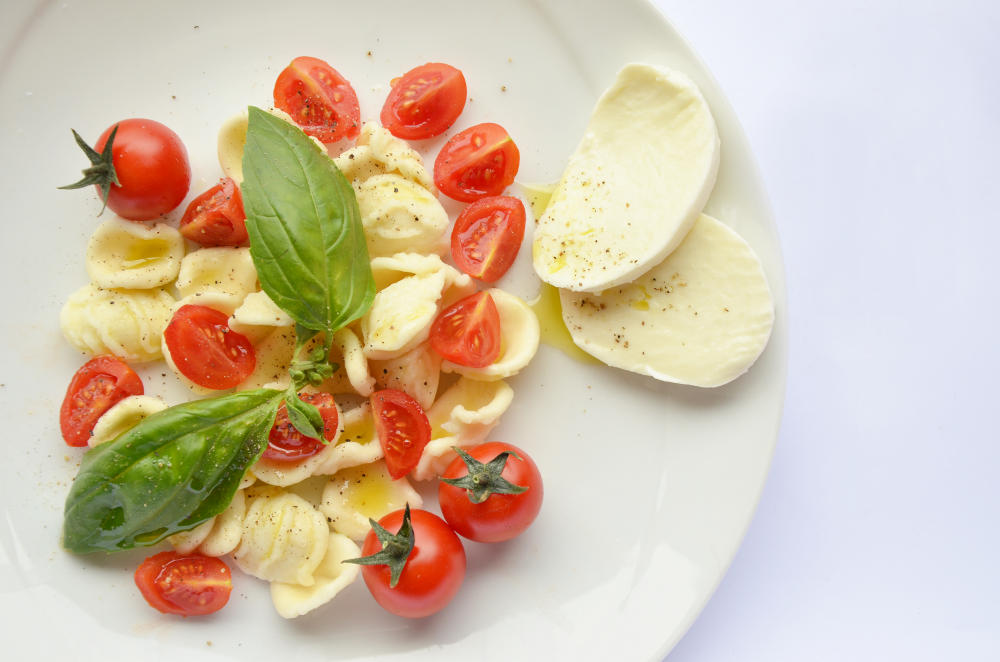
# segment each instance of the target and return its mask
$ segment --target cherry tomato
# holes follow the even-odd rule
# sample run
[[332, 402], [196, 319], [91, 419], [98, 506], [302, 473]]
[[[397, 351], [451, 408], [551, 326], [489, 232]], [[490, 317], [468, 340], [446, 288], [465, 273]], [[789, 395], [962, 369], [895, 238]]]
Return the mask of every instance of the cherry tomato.
[[218, 390], [233, 388], [249, 376], [254, 370], [256, 363], [256, 354], [252, 343], [244, 336], [231, 330], [228, 324], [228, 317], [223, 313], [205, 306], [193, 305], [184, 305], [176, 312], [164, 331], [163, 338], [175, 367], [189, 380], [202, 387]]
[[389, 473], [393, 480], [399, 479], [409, 473], [418, 463], [424, 448], [430, 440], [431, 428], [426, 415], [421, 407], [412, 397], [401, 391], [393, 389], [384, 389], [374, 393], [371, 398], [376, 433], [380, 441]]
[[145, 392], [141, 380], [132, 369], [113, 356], [105, 355], [96, 357], [88, 362], [78, 370], [71, 381], [60, 410], [60, 427], [65, 442], [72, 447], [83, 447], [87, 446], [95, 424], [102, 415], [121, 400], [132, 395], [141, 395]]
[[[187, 195], [191, 180], [191, 169], [186, 148], [177, 134], [159, 122], [137, 118], [123, 120], [117, 124], [118, 128], [112, 146], [112, 160], [120, 185], [112, 184], [107, 204], [110, 209], [124, 218], [135, 221], [153, 220], [178, 206]], [[114, 125], [102, 133], [94, 148], [101, 153]]]
[[387, 98], [380, 115], [383, 126], [395, 136], [407, 140], [427, 139], [439, 135], [448, 129], [462, 113], [466, 102], [467, 88], [465, 78], [460, 70], [443, 63], [429, 63], [411, 70], [392, 83], [392, 89]]
[[493, 300], [488, 292], [483, 291], [462, 299], [439, 314], [432, 325], [430, 333], [430, 343], [433, 350], [442, 357], [454, 363], [468, 367], [479, 368], [488, 366], [495, 362], [500, 355], [501, 345], [501, 330], [499, 313]]
[[488, 283], [493, 283], [500, 279], [515, 261], [523, 239], [526, 217], [524, 206], [519, 199], [507, 196], [494, 196], [480, 199], [468, 206], [459, 215], [451, 235], [451, 252], [457, 266], [468, 275]]
[[355, 139], [360, 131], [360, 110], [357, 95], [348, 81], [324, 61], [310, 57], [297, 57], [282, 71], [276, 82], [273, 94], [276, 107], [288, 113], [305, 133], [327, 143], [335, 142], [343, 138]]
[[[366, 585], [374, 598], [386, 611], [408, 618], [420, 618], [436, 613], [445, 607], [457, 593], [464, 579], [466, 568], [466, 555], [461, 540], [440, 517], [424, 510], [411, 510], [411, 521], [414, 532], [414, 547], [395, 587], [389, 587], [391, 569], [386, 565], [364, 565], [361, 569]], [[401, 527], [405, 511], [397, 510], [380, 519], [378, 523], [394, 535]], [[365, 538], [362, 554], [368, 556], [383, 549], [375, 531], [370, 531]]]
[[451, 198], [464, 202], [473, 202], [483, 197], [499, 195], [513, 182], [519, 167], [519, 151], [512, 139], [500, 125], [485, 122], [458, 133], [447, 142], [438, 155], [434, 167], [434, 182], [441, 192]]
[[[299, 432], [289, 421], [286, 404], [282, 403], [278, 410], [275, 422], [269, 434], [269, 443], [263, 454], [266, 459], [282, 462], [296, 461], [307, 458], [315, 454], [325, 446], [319, 439], [308, 437]], [[315, 393], [301, 394], [300, 399], [315, 406], [319, 409], [324, 425], [324, 436], [327, 441], [332, 441], [336, 435], [339, 423], [339, 416], [333, 396], [327, 393]]]
[[[443, 482], [439, 483], [439, 501], [443, 516], [456, 533], [470, 540], [486, 543], [499, 542], [511, 539], [523, 533], [539, 515], [543, 498], [543, 487], [541, 475], [536, 464], [525, 452], [516, 446], [499, 442], [488, 442], [465, 451], [484, 465], [505, 451], [514, 451], [520, 458], [509, 456], [501, 474], [503, 478], [515, 485], [529, 488], [521, 494], [491, 494], [483, 503], [474, 503], [470, 500], [466, 490]], [[462, 458], [456, 458], [448, 467], [441, 477], [452, 479], [468, 475], [468, 469]]]
[[180, 231], [183, 236], [190, 240], [205, 246], [237, 246], [248, 240], [248, 235], [245, 225], [245, 214], [240, 191], [232, 178], [224, 178], [218, 184], [195, 198], [188, 206], [180, 222]]
[[141, 593], [151, 607], [163, 613], [183, 615], [206, 615], [216, 612], [227, 604], [232, 588], [230, 568], [218, 558], [196, 555], [184, 557], [173, 551], [165, 551], [148, 558], [138, 567], [134, 576], [135, 582]]

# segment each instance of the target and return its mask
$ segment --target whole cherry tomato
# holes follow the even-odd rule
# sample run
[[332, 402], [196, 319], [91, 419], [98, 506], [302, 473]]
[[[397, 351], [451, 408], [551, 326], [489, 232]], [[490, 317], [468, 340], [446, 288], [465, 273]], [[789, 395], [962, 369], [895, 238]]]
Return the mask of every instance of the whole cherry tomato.
[[409, 395], [401, 391], [393, 389], [383, 389], [372, 394], [371, 401], [376, 433], [382, 447], [389, 474], [394, 481], [409, 473], [418, 463], [424, 448], [430, 440], [431, 428], [427, 416], [419, 404]]
[[192, 382], [205, 388], [221, 390], [235, 387], [252, 373], [256, 364], [256, 353], [253, 345], [246, 337], [229, 329], [227, 315], [206, 306], [184, 305], [174, 315], [164, 331], [163, 338], [173, 362], [179, 372]]
[[106, 355], [96, 357], [88, 362], [78, 370], [71, 381], [60, 410], [60, 425], [62, 434], [67, 445], [74, 447], [83, 447], [87, 446], [94, 427], [100, 417], [121, 400], [129, 396], [144, 394], [144, 388], [140, 378], [133, 370], [113, 356]]
[[173, 551], [165, 551], [148, 558], [138, 567], [134, 576], [136, 585], [150, 606], [164, 614], [193, 615], [206, 615], [216, 612], [227, 604], [232, 588], [230, 568], [218, 558], [196, 555], [184, 557]]
[[300, 128], [308, 135], [315, 137], [325, 143], [335, 142], [343, 138], [355, 139], [360, 131], [360, 110], [357, 95], [348, 81], [324, 61], [310, 57], [297, 57], [281, 73], [276, 82], [273, 94], [275, 106], [289, 114]]
[[182, 235], [188, 239], [204, 246], [237, 246], [249, 240], [245, 224], [246, 219], [240, 191], [232, 178], [224, 178], [218, 184], [195, 198], [188, 206], [181, 220], [179, 229]]
[[[537, 517], [540, 511], [544, 494], [541, 474], [533, 460], [519, 447], [499, 442], [488, 442], [467, 450], [467, 454], [481, 465], [473, 475], [478, 478], [472, 490], [441, 482], [439, 486], [439, 501], [443, 516], [456, 533], [473, 541], [487, 543], [509, 540], [523, 533]], [[499, 475], [507, 484], [528, 489], [520, 493], [503, 493], [491, 490], [498, 486], [497, 476], [488, 470], [491, 462], [504, 452], [510, 453]], [[442, 475], [443, 479], [454, 480], [469, 476], [469, 467], [460, 456], [453, 461]], [[480, 502], [476, 502], [483, 494], [476, 495], [476, 490], [484, 490], [490, 493]]]
[[481, 368], [488, 366], [495, 362], [500, 355], [502, 338], [499, 313], [493, 300], [488, 292], [482, 291], [461, 300], [441, 312], [432, 324], [429, 338], [432, 349], [440, 356], [454, 363], [468, 367]]
[[[269, 434], [269, 443], [263, 454], [266, 459], [282, 462], [302, 460], [316, 454], [325, 446], [319, 439], [305, 436], [292, 425], [289, 419], [286, 405], [283, 403], [278, 410], [276, 418]], [[317, 407], [324, 422], [324, 436], [327, 441], [332, 441], [337, 433], [339, 422], [339, 415], [333, 396], [324, 392], [300, 394], [300, 399]]]
[[465, 273], [484, 282], [493, 283], [500, 279], [515, 261], [523, 239], [526, 219], [524, 205], [519, 199], [507, 196], [494, 196], [480, 199], [468, 206], [459, 214], [451, 235], [451, 252], [457, 266]]
[[465, 79], [461, 71], [449, 65], [440, 63], [430, 63], [415, 68], [392, 82], [392, 89], [387, 98], [380, 115], [383, 126], [395, 136], [407, 140], [415, 140], [432, 138], [446, 131], [462, 113], [466, 102], [467, 87]]
[[506, 131], [499, 124], [485, 123], [471, 127], [457, 134], [446, 143], [437, 156], [434, 167], [434, 182], [441, 192], [451, 198], [464, 202], [473, 202], [483, 197], [499, 195], [513, 182], [519, 167], [519, 150]]

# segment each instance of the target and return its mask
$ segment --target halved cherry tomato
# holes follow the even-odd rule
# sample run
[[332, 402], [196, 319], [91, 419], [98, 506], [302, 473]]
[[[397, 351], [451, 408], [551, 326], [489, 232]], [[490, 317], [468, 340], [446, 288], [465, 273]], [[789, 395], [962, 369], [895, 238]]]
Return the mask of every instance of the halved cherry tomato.
[[231, 330], [228, 324], [228, 317], [223, 313], [205, 306], [193, 305], [184, 305], [176, 312], [164, 332], [163, 337], [175, 367], [188, 379], [202, 387], [218, 390], [233, 388], [249, 376], [254, 370], [256, 363], [256, 354], [252, 343], [244, 336]]
[[491, 123], [482, 123], [458, 133], [447, 142], [439, 153], [434, 165], [434, 183], [448, 197], [464, 202], [472, 202], [484, 197], [498, 195], [513, 182], [519, 167], [519, 150], [506, 131], [499, 125]]
[[481, 199], [471, 204], [460, 213], [453, 229], [451, 240], [451, 252], [457, 266], [468, 275], [491, 284], [500, 279], [515, 261], [523, 239], [526, 217], [524, 206], [519, 199], [507, 196], [494, 196]]
[[[269, 434], [269, 443], [263, 454], [266, 459], [282, 462], [296, 461], [307, 458], [315, 454], [325, 446], [319, 439], [305, 436], [294, 427], [289, 420], [286, 404], [282, 403], [278, 410], [275, 422]], [[333, 396], [325, 392], [300, 394], [300, 399], [317, 407], [324, 422], [324, 436], [327, 441], [332, 441], [337, 433], [339, 418]]]
[[389, 473], [393, 480], [399, 479], [409, 473], [418, 463], [424, 448], [430, 440], [431, 428], [426, 415], [421, 407], [412, 397], [401, 391], [393, 389], [384, 389], [374, 393], [371, 398], [376, 433], [380, 441]]
[[[178, 206], [187, 195], [191, 180], [191, 169], [186, 148], [178, 135], [166, 126], [153, 120], [133, 118], [116, 123], [118, 128], [112, 146], [112, 161], [121, 185], [112, 184], [107, 204], [110, 209], [124, 218], [135, 221], [153, 220]], [[115, 124], [101, 134], [95, 146], [97, 152], [101, 153]], [[98, 196], [102, 195], [98, 186]]]
[[88, 362], [77, 371], [71, 381], [60, 410], [60, 427], [65, 442], [72, 447], [86, 447], [98, 418], [127, 396], [144, 394], [144, 388], [140, 378], [133, 370], [112, 355], [97, 356]]
[[335, 142], [343, 138], [355, 139], [360, 131], [360, 110], [357, 95], [348, 81], [324, 61], [310, 57], [297, 57], [280, 73], [275, 85], [273, 95], [276, 108], [288, 113], [305, 133], [327, 143]]
[[135, 583], [150, 606], [162, 613], [183, 615], [206, 615], [216, 612], [227, 604], [232, 588], [230, 569], [221, 559], [197, 555], [184, 557], [173, 551], [165, 551], [148, 558], [138, 567], [134, 576]]
[[[466, 490], [443, 482], [439, 483], [439, 501], [443, 516], [456, 533], [470, 540], [485, 543], [499, 542], [511, 539], [523, 533], [537, 517], [540, 511], [544, 495], [541, 475], [537, 466], [527, 453], [514, 445], [498, 442], [488, 442], [466, 450], [468, 454], [485, 465], [505, 451], [517, 453], [518, 458], [510, 454], [500, 475], [508, 482], [529, 489], [519, 494], [492, 494], [481, 503], [474, 503], [470, 500]], [[454, 459], [442, 475], [442, 478], [454, 479], [469, 475], [466, 464], [461, 457]]]
[[463, 299], [441, 312], [432, 325], [430, 333], [430, 343], [433, 350], [447, 360], [467, 367], [482, 368], [490, 365], [496, 361], [499, 356], [501, 348], [501, 330], [499, 313], [493, 300], [488, 292], [482, 291]]
[[[390, 588], [391, 569], [386, 565], [363, 565], [361, 569], [365, 583], [375, 600], [390, 613], [409, 618], [420, 618], [439, 612], [454, 598], [463, 583], [467, 562], [463, 544], [451, 528], [437, 515], [423, 510], [411, 510], [411, 523], [414, 534], [414, 546], [395, 586]], [[397, 510], [380, 519], [379, 524], [391, 533], [396, 534], [402, 526], [404, 510]], [[374, 530], [366, 535], [362, 551], [363, 556], [369, 556], [381, 550], [382, 546]]]
[[466, 102], [467, 86], [461, 71], [449, 65], [440, 63], [428, 63], [411, 70], [392, 83], [392, 89], [387, 98], [380, 115], [383, 126], [395, 136], [407, 140], [427, 139], [439, 135], [448, 129], [462, 113]]
[[179, 229], [182, 235], [188, 239], [205, 246], [237, 246], [248, 240], [248, 235], [245, 225], [246, 218], [239, 188], [231, 178], [224, 178], [216, 185], [195, 198], [188, 206], [181, 220]]

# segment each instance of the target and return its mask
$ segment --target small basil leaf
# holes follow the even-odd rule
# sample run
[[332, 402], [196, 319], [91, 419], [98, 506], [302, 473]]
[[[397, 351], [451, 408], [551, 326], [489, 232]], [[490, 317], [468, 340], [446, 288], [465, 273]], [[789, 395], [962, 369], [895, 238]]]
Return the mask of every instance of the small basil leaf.
[[244, 181], [241, 187], [252, 256], [263, 289], [274, 302], [302, 327], [332, 334], [367, 311], [373, 301], [375, 290], [364, 233], [354, 190], [334, 163], [299, 128], [251, 106], [243, 162]]
[[324, 423], [318, 408], [310, 403], [302, 401], [294, 391], [286, 394], [285, 404], [290, 422], [300, 433], [308, 437], [324, 440]]
[[247, 469], [260, 458], [267, 444], [267, 438], [282, 396], [280, 391], [261, 389], [178, 405], [149, 416], [127, 432], [87, 452], [68, 496], [64, 516], [64, 546], [72, 552], [116, 551], [155, 544], [168, 536], [190, 529], [222, 512], [231, 501]]

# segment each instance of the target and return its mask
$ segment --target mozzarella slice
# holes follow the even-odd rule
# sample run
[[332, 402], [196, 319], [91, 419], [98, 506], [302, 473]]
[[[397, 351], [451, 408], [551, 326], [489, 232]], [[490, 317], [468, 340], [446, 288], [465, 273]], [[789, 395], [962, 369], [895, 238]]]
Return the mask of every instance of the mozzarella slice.
[[213, 518], [214, 522], [210, 532], [202, 541], [196, 551], [204, 556], [218, 557], [232, 552], [240, 543], [246, 511], [246, 502], [244, 492], [241, 487], [235, 494], [228, 507], [219, 515]]
[[372, 257], [393, 255], [404, 250], [413, 253], [443, 253], [447, 248], [445, 235], [449, 221], [447, 213], [435, 196], [422, 186], [396, 174], [382, 174], [370, 178], [357, 186], [357, 199], [369, 253]]
[[126, 362], [154, 361], [161, 358], [161, 335], [171, 316], [170, 308], [175, 302], [172, 296], [162, 289], [129, 290], [103, 289], [95, 284], [88, 284], [69, 297], [60, 314], [60, 327], [65, 338], [75, 349], [91, 355], [111, 354]]
[[248, 248], [222, 247], [197, 249], [183, 258], [176, 284], [178, 290], [183, 298], [199, 292], [217, 292], [236, 296], [239, 306], [249, 293], [256, 292], [257, 274]]
[[99, 444], [112, 440], [133, 427], [145, 418], [152, 414], [167, 408], [166, 404], [158, 398], [142, 395], [135, 395], [124, 398], [108, 410], [99, 418], [92, 431], [88, 443], [91, 448], [95, 447]]
[[86, 270], [92, 281], [103, 288], [149, 289], [166, 285], [176, 279], [185, 250], [184, 239], [178, 231], [165, 224], [158, 223], [151, 227], [117, 217], [113, 217], [99, 225], [89, 240], [86, 255]]
[[503, 381], [481, 381], [462, 377], [438, 399], [426, 413], [432, 428], [431, 440], [425, 447], [417, 466], [411, 474], [415, 480], [429, 480], [441, 474], [457, 455], [452, 448], [457, 447], [465, 449], [483, 443], [489, 433], [499, 422], [500, 415], [509, 407], [513, 397], [513, 390]]
[[390, 478], [384, 459], [373, 463], [344, 469], [333, 475], [324, 490], [320, 510], [325, 515], [332, 529], [354, 540], [363, 540], [371, 528], [369, 518], [377, 521], [389, 513], [403, 508], [408, 502], [411, 508], [420, 508], [423, 500], [404, 477], [394, 481]]
[[272, 601], [280, 616], [290, 619], [303, 615], [327, 603], [348, 585], [356, 579], [360, 571], [360, 566], [356, 564], [344, 563], [346, 559], [353, 559], [362, 556], [360, 547], [346, 536], [330, 532], [326, 554], [314, 573], [315, 583], [309, 587], [272, 581], [270, 585]]
[[720, 142], [711, 111], [697, 86], [684, 75], [661, 66], [634, 63], [624, 66], [613, 85], [598, 100], [584, 135], [535, 230], [533, 241], [533, 264], [538, 275], [553, 286], [594, 293], [633, 280], [657, 264], [680, 244], [703, 208], [714, 185], [719, 166]]
[[608, 290], [599, 295], [561, 291], [563, 318], [577, 345], [606, 364], [647, 375], [663, 381], [707, 387], [724, 385], [747, 371], [766, 346], [775, 317], [770, 291], [759, 258], [742, 238], [718, 220], [703, 214], [679, 247], [661, 263], [633, 283]]
[[526, 302], [515, 296], [495, 288], [488, 291], [496, 306], [500, 317], [502, 345], [502, 353], [496, 362], [484, 368], [472, 368], [447, 361], [442, 362], [441, 368], [442, 372], [456, 372], [472, 379], [491, 381], [515, 375], [530, 362], [537, 350], [540, 339], [540, 327], [536, 314]]
[[429, 342], [425, 342], [398, 357], [382, 361], [371, 361], [371, 368], [379, 387], [400, 390], [414, 398], [424, 410], [430, 408], [435, 399], [439, 383], [442, 358], [431, 349]]

